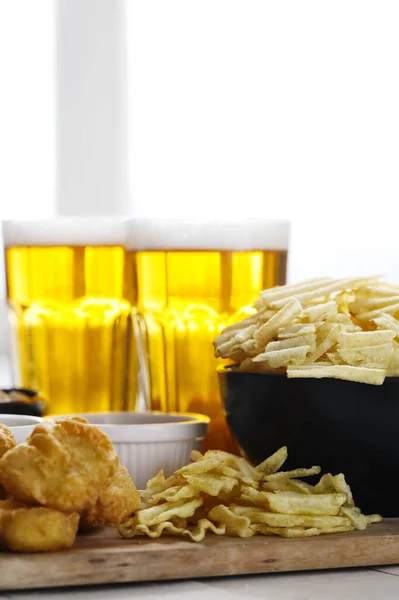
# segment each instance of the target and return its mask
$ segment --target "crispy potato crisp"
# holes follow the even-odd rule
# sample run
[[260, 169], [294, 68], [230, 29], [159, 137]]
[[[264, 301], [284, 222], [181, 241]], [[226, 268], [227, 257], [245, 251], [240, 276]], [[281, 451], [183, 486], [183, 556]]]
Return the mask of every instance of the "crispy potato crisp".
[[208, 451], [204, 456], [195, 450], [191, 456], [193, 462], [166, 479], [162, 471], [149, 481], [145, 490], [141, 491], [142, 505], [135, 515], [119, 527], [120, 536], [130, 538], [143, 533], [151, 538], [157, 538], [164, 534], [185, 536], [194, 541], [202, 541], [208, 533], [246, 538], [256, 535], [277, 535], [285, 537], [302, 537], [364, 529], [370, 524], [382, 520], [379, 515], [364, 515], [355, 507], [352, 494], [343, 474], [336, 475], [326, 474], [313, 486], [296, 478], [318, 475], [321, 467], [300, 468], [288, 471], [279, 471], [287, 457], [287, 447], [282, 447], [255, 468], [243, 458], [221, 451]]

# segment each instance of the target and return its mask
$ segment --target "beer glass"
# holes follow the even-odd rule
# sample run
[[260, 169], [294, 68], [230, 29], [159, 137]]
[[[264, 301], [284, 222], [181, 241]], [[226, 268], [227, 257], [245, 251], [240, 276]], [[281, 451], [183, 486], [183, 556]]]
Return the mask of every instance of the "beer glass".
[[[140, 365], [140, 388], [149, 406], [154, 410], [169, 411], [185, 411], [203, 413], [211, 417], [210, 433], [208, 437], [208, 447], [232, 449], [219, 394], [216, 367], [221, 361], [214, 358], [212, 341], [224, 327], [254, 313], [252, 305], [262, 289], [285, 283], [289, 226], [287, 221], [228, 222], [205, 222], [138, 220], [128, 223], [128, 260], [133, 277], [137, 282], [137, 299], [133, 310], [136, 346]], [[132, 390], [135, 379], [134, 369], [128, 369]], [[133, 409], [135, 400], [134, 394], [129, 393], [129, 405]]]
[[48, 221], [12, 221], [3, 223], [7, 292], [13, 336], [14, 385], [37, 389], [45, 395], [49, 403], [49, 412], [56, 414], [97, 411], [123, 410], [125, 399], [126, 345], [127, 324], [131, 311], [131, 304], [126, 292], [133, 295], [133, 287], [129, 281], [130, 273], [126, 272], [125, 222], [106, 219], [61, 219]]

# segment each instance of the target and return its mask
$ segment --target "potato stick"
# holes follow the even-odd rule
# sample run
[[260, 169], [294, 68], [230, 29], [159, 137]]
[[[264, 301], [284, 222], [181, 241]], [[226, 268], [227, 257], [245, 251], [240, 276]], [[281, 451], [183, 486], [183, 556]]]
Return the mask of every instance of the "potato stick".
[[373, 319], [374, 322], [379, 328], [393, 331], [398, 338], [399, 336], [399, 322], [390, 315], [384, 314], [379, 317]]
[[262, 291], [260, 293], [262, 300], [268, 303], [284, 298], [291, 297], [297, 293], [314, 290], [319, 288], [320, 286], [333, 281], [332, 278], [317, 278], [299, 284], [295, 284], [280, 286]]
[[337, 305], [335, 301], [332, 301], [309, 307], [304, 310], [304, 317], [309, 318], [310, 322], [314, 322], [319, 321], [326, 318], [331, 318], [337, 315], [338, 310]]
[[399, 303], [388, 306], [384, 306], [383, 308], [368, 312], [360, 313], [355, 316], [362, 321], [369, 321], [381, 316], [385, 313], [389, 314], [393, 314], [399, 311]]
[[[335, 352], [331, 353], [327, 353], [327, 356], [333, 365], [342, 365], [343, 363], [343, 361], [339, 355]], [[314, 363], [317, 364], [319, 363]]]
[[319, 358], [325, 354], [336, 342], [339, 329], [339, 325], [333, 325], [331, 329], [324, 339], [321, 342], [312, 353], [307, 356], [306, 361], [307, 364], [310, 364], [314, 362]]
[[302, 313], [302, 306], [296, 299], [292, 299], [268, 321], [264, 324], [255, 332], [254, 336], [257, 348], [260, 350], [264, 349], [267, 343], [275, 337], [280, 328], [291, 321]]
[[393, 295], [397, 292], [399, 295], [399, 286], [394, 285], [387, 282], [381, 282], [368, 286], [360, 286], [357, 290], [357, 295], [363, 297], [374, 297], [378, 296], [381, 297], [385, 296], [385, 297]]
[[348, 381], [364, 383], [376, 385], [381, 385], [384, 381], [386, 371], [383, 369], [377, 369], [343, 365], [335, 365], [328, 367], [317, 368], [314, 364], [310, 366], [294, 367], [289, 367], [287, 370], [287, 378], [317, 378], [315, 379], [327, 378], [343, 379]]
[[[378, 280], [381, 276], [376, 276], [369, 278], [356, 278], [338, 279], [331, 283], [328, 283], [314, 290], [297, 294], [294, 297], [301, 302], [307, 302], [311, 300], [327, 296], [333, 293], [345, 291], [347, 289], [355, 288], [362, 284]], [[280, 308], [286, 304], [287, 300], [286, 299], [282, 299], [270, 303], [270, 308]]]
[[252, 325], [240, 330], [236, 334], [234, 338], [237, 343], [239, 344], [249, 340], [253, 337], [254, 333], [255, 333], [256, 327], [255, 325]]
[[380, 298], [358, 299], [350, 304], [350, 308], [351, 312], [356, 314], [358, 313], [367, 312], [376, 309], [382, 308], [395, 304], [399, 303], [399, 294], [393, 296]]
[[278, 339], [286, 339], [304, 335], [316, 332], [316, 328], [314, 324], [307, 324], [300, 323], [288, 326], [287, 326], [280, 329], [278, 333]]
[[294, 364], [302, 364], [305, 360], [307, 354], [312, 348], [308, 345], [306, 346], [302, 346], [273, 351], [266, 352], [258, 355], [253, 358], [253, 362], [260, 362], [267, 361], [271, 367], [276, 368], [287, 366], [291, 363]]
[[303, 335], [275, 341], [269, 342], [266, 347], [266, 352], [270, 351], [281, 350], [290, 348], [294, 348], [300, 346], [309, 345], [313, 349], [316, 344], [316, 337], [314, 333]]
[[214, 339], [214, 344], [219, 345], [217, 344], [222, 343], [228, 339], [228, 337], [224, 337], [229, 333], [234, 332], [234, 334], [240, 330], [243, 329], [252, 324], [255, 324], [257, 319], [256, 315], [247, 318], [239, 322], [233, 324], [223, 329], [222, 333]]
[[375, 331], [367, 332], [365, 331], [353, 333], [341, 332], [338, 337], [338, 341], [341, 347], [346, 348], [358, 348], [366, 346], [380, 345], [381, 344], [390, 343], [395, 336], [395, 332], [388, 330], [377, 330]]
[[357, 366], [361, 366], [367, 363], [378, 363], [382, 364], [384, 368], [388, 367], [394, 349], [392, 344], [380, 344], [382, 345], [367, 346], [363, 346], [359, 348], [337, 348], [337, 352], [346, 364]]

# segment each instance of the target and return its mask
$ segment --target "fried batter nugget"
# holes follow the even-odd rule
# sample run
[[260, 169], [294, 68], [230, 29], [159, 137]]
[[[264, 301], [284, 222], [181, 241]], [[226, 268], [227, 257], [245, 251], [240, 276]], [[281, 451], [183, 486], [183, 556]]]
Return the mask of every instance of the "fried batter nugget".
[[[4, 425], [0, 423], [0, 458], [9, 450], [16, 446], [16, 441], [10, 429]], [[0, 483], [0, 500], [1, 500], [7, 497], [7, 494], [3, 487], [2, 487]]]
[[16, 441], [10, 429], [4, 425], [0, 423], [0, 458], [8, 451], [16, 446]]
[[100, 495], [95, 505], [82, 513], [80, 525], [82, 529], [88, 529], [92, 527], [103, 526], [116, 526], [122, 523], [132, 515], [140, 507], [140, 496], [126, 468], [119, 464], [118, 470], [108, 485]]
[[0, 548], [18, 552], [45, 552], [62, 550], [71, 547], [75, 540], [79, 522], [79, 514], [75, 512], [64, 513], [56, 510], [42, 507], [30, 507], [13, 500], [0, 501]]
[[31, 504], [39, 504], [62, 511], [79, 511], [89, 508], [95, 504], [98, 497], [118, 468], [118, 458], [108, 437], [96, 427], [87, 423], [86, 419], [70, 417], [44, 422], [36, 426], [27, 441], [8, 451], [0, 460], [0, 482], [8, 493], [18, 500]]

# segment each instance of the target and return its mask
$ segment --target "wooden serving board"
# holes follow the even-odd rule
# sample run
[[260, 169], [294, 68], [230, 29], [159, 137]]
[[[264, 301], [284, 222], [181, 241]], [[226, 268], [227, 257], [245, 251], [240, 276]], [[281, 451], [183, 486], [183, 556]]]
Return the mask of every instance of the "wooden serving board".
[[0, 553], [0, 589], [6, 590], [128, 582], [193, 578], [305, 570], [368, 566], [399, 563], [399, 519], [387, 520], [360, 531], [298, 539], [258, 536], [248, 539], [208, 535], [203, 542], [197, 543], [174, 537], [167, 537], [156, 540], [139, 537], [129, 540], [121, 540], [115, 529], [103, 529], [91, 534], [79, 536], [73, 548], [67, 551], [48, 554], [24, 554]]

